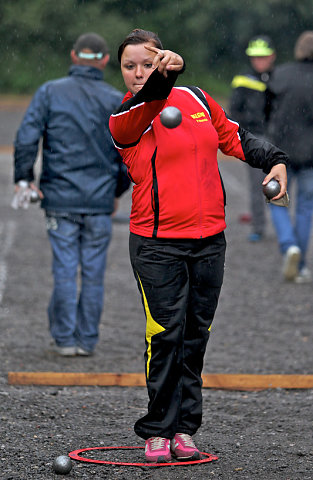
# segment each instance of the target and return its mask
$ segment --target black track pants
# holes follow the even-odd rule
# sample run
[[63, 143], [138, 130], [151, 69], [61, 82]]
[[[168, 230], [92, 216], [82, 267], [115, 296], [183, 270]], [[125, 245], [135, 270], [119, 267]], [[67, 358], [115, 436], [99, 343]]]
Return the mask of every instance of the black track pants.
[[141, 295], [146, 317], [146, 348], [145, 357], [147, 385], [149, 398], [148, 414], [135, 423], [135, 432], [141, 437], [146, 439], [152, 436], [159, 436], [172, 439], [177, 432], [193, 435], [201, 425], [202, 413], [201, 375], [205, 351], [223, 280], [226, 243], [223, 232], [214, 236], [203, 239], [180, 240], [148, 238], [130, 234], [130, 258]]

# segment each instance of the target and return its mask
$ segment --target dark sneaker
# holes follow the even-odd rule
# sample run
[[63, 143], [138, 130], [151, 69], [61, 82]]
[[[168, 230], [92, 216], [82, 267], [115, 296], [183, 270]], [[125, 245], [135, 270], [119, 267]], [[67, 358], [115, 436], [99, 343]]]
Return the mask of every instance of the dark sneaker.
[[181, 433], [177, 433], [171, 441], [171, 450], [172, 454], [176, 457], [176, 459], [181, 461], [198, 460], [201, 458], [200, 453], [198, 449], [194, 443], [191, 436], [189, 434]]
[[145, 441], [145, 457], [147, 462], [163, 463], [171, 460], [170, 444], [170, 440], [162, 437], [151, 437]]

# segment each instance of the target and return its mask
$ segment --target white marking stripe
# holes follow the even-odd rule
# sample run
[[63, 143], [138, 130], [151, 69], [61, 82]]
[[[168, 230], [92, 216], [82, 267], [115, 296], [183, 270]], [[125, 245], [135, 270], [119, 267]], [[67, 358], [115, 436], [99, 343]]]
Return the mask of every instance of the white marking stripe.
[[10, 220], [7, 224], [3, 223], [0, 224], [0, 284], [0, 305], [1, 305], [7, 281], [7, 266], [6, 257], [12, 246], [16, 229], [16, 222]]
[[7, 278], [7, 267], [6, 263], [2, 262], [0, 262], [0, 305], [1, 305], [3, 297], [3, 294], [6, 286]]

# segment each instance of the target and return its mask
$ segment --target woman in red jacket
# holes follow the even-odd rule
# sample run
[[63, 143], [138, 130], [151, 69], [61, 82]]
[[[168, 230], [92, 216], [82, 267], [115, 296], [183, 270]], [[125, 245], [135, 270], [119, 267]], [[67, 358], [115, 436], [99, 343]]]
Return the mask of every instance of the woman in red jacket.
[[[281, 190], [276, 199], [282, 198], [286, 191], [286, 155], [271, 144], [259, 140], [226, 117], [225, 112], [207, 93], [195, 87], [174, 87], [177, 76], [184, 71], [184, 62], [181, 56], [163, 48], [159, 38], [152, 32], [136, 29], [127, 36], [119, 49], [122, 74], [128, 91], [120, 108], [110, 117], [110, 128], [113, 139], [134, 182], [130, 223], [130, 258], [141, 295], [146, 317], [146, 376], [149, 398], [148, 413], [135, 423], [135, 432], [146, 441], [145, 460], [155, 462], [169, 461], [172, 453], [179, 460], [200, 459], [200, 454], [191, 437], [201, 425], [202, 413], [201, 375], [205, 351], [223, 280], [225, 252], [225, 194], [217, 163], [217, 151], [236, 157], [267, 173], [264, 185], [273, 177], [280, 182]], [[178, 107], [182, 114], [182, 122], [175, 128], [168, 129], [160, 122], [160, 113], [168, 106]]]

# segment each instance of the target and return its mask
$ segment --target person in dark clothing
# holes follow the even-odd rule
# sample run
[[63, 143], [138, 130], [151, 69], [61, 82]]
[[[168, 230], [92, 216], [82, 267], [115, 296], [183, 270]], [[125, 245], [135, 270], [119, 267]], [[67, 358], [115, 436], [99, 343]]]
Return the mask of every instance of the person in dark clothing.
[[[27, 110], [16, 135], [14, 156], [15, 160], [14, 180], [17, 203], [26, 196], [22, 189], [37, 191], [41, 199], [41, 206], [45, 212], [47, 229], [53, 255], [53, 266], [54, 286], [48, 310], [50, 332], [55, 342], [55, 351], [64, 356], [91, 355], [98, 340], [98, 329], [103, 306], [105, 269], [108, 246], [111, 238], [111, 216], [117, 205], [116, 200], [128, 187], [130, 182], [123, 168], [121, 159], [112, 142], [108, 126], [110, 114], [120, 104], [123, 94], [103, 81], [103, 72], [109, 60], [108, 48], [103, 38], [95, 33], [85, 33], [78, 38], [71, 52], [72, 65], [69, 71], [69, 76], [45, 83], [36, 92]], [[42, 167], [39, 189], [34, 182], [34, 167], [41, 138], [42, 142]], [[79, 265], [81, 273], [81, 288], [78, 296], [77, 273]], [[21, 187], [20, 181], [26, 182], [26, 187]]]
[[[267, 84], [273, 71], [276, 56], [272, 41], [268, 36], [262, 35], [258, 35], [251, 39], [245, 52], [250, 60], [251, 68], [243, 74], [237, 75], [232, 79], [232, 93], [229, 106], [230, 112], [230, 116], [237, 121], [246, 129], [261, 138], [265, 138], [266, 134], [266, 127], [268, 116], [268, 108], [270, 104], [268, 95]], [[248, 238], [252, 242], [256, 242], [262, 239], [265, 231], [266, 221], [266, 206], [260, 185], [262, 184], [263, 179], [261, 170], [253, 169], [249, 167], [248, 169], [250, 193], [250, 206], [252, 226], [252, 231]]]
[[283, 276], [285, 280], [300, 283], [311, 282], [311, 273], [307, 266], [306, 254], [308, 250], [311, 231], [313, 204], [313, 69], [313, 31], [306, 31], [301, 34], [296, 42], [294, 52], [295, 61], [281, 65], [276, 68], [269, 82], [268, 87], [273, 96], [273, 101], [268, 130], [269, 138], [283, 149], [289, 155], [290, 163], [288, 170], [288, 177], [290, 184], [295, 183], [296, 188], [295, 197], [295, 214], [293, 220], [290, 210], [273, 205], [270, 206], [273, 223], [277, 233], [277, 237], [281, 253], [284, 255], [283, 270]]
[[[118, 56], [124, 81], [128, 91], [122, 104], [111, 116], [109, 125], [113, 138], [134, 183], [130, 224], [130, 259], [142, 300], [146, 318], [146, 334], [145, 369], [149, 399], [148, 412], [135, 423], [135, 433], [145, 440], [145, 459], [150, 462], [169, 461], [172, 455], [178, 460], [199, 459], [200, 453], [192, 438], [201, 425], [202, 409], [201, 377], [204, 356], [223, 281], [226, 243], [224, 233], [225, 227], [225, 193], [217, 162], [218, 148], [226, 155], [234, 156], [265, 172], [264, 184], [274, 177], [282, 184], [277, 200], [285, 194], [287, 185], [286, 166], [288, 159], [285, 153], [268, 143], [260, 140], [227, 117], [222, 107], [205, 91], [197, 87], [175, 86], [176, 79], [185, 69], [184, 59], [178, 54], [163, 48], [160, 40], [155, 33], [135, 28], [120, 45]], [[174, 128], [168, 128], [161, 123], [160, 115], [168, 107], [176, 107], [181, 111], [182, 121]]]

